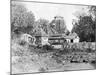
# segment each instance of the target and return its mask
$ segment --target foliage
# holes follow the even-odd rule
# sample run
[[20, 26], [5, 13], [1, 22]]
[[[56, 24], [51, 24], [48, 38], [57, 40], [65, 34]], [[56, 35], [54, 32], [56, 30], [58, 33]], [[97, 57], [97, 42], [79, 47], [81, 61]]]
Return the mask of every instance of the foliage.
[[46, 72], [46, 69], [42, 67], [39, 69], [39, 72]]
[[70, 31], [66, 29], [65, 34], [68, 35], [70, 34]]
[[[96, 36], [95, 38], [96, 32], [96, 20], [93, 20], [93, 18], [90, 12], [90, 15], [85, 15], [87, 16], [80, 15], [77, 22], [75, 23], [74, 24], [74, 28], [73, 26], [72, 32], [76, 32], [79, 36], [80, 37], [80, 41], [94, 42], [96, 41]], [[92, 11], [90, 8], [91, 12], [92, 12]], [[96, 9], [95, 8], [95, 10], [96, 10]]]
[[48, 33], [48, 29], [49, 21], [45, 19], [40, 19], [37, 21], [43, 30], [47, 33]]
[[96, 6], [90, 6], [89, 8], [89, 12], [93, 19], [94, 20], [96, 20]]
[[16, 30], [17, 28], [17, 31], [22, 30], [22, 32], [27, 31], [27, 32], [33, 27], [34, 21], [35, 20], [34, 16], [32, 12], [28, 12], [27, 10], [23, 5], [15, 4], [12, 3], [11, 10], [12, 10], [11, 13], [12, 14], [11, 17], [11, 27], [12, 31]]

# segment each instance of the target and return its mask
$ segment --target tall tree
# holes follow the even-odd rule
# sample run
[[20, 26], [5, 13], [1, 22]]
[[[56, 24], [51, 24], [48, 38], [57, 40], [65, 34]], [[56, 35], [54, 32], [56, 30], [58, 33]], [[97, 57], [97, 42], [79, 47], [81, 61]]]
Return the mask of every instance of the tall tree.
[[[20, 30], [26, 32], [27, 32], [30, 30], [31, 27], [32, 29], [34, 22], [35, 19], [33, 13], [32, 12], [28, 12], [27, 10], [23, 5], [15, 4], [12, 3], [11, 8], [11, 28], [13, 32], [15, 29]], [[27, 31], [27, 30], [28, 30], [28, 31]]]
[[96, 6], [89, 6], [89, 12], [92, 17], [95, 22], [96, 20]]
[[37, 21], [43, 30], [48, 34], [48, 29], [49, 21], [45, 19], [40, 19]]
[[[89, 13], [90, 15], [85, 16], [81, 15], [83, 16], [80, 15], [77, 22], [75, 23], [74, 24], [74, 28], [73, 26], [72, 32], [76, 32], [79, 36], [80, 37], [80, 41], [94, 42], [96, 41], [96, 35], [95, 37], [96, 33], [96, 21], [92, 19], [94, 18], [92, 17], [90, 11]], [[89, 8], [89, 10], [90, 10], [90, 9]], [[95, 8], [95, 10], [96, 10], [96, 9]], [[92, 10], [91, 11], [92, 13]]]

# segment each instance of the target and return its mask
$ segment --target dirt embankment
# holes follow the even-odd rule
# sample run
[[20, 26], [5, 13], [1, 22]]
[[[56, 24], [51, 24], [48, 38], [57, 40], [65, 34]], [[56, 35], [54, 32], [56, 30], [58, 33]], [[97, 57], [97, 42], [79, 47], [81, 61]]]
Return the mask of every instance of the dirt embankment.
[[[13, 40], [15, 41], [12, 41], [12, 48], [11, 46], [12, 50], [12, 72], [13, 74], [18, 73], [26, 73], [39, 72], [43, 72], [58, 71], [62, 71], [77, 70], [91, 69], [95, 69], [96, 60], [95, 59], [95, 51], [87, 52], [85, 49], [85, 51], [83, 50], [79, 51], [81, 50], [77, 50], [73, 48], [62, 50], [64, 51], [56, 50], [45, 50], [36, 48], [33, 46], [34, 47], [29, 47], [28, 45], [17, 40]], [[73, 49], [75, 50], [72, 50]]]

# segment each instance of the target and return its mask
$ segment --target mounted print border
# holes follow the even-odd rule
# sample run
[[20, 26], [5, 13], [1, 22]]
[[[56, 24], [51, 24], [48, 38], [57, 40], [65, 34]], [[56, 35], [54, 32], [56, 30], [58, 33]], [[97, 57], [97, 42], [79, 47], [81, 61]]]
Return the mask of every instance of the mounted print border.
[[96, 6], [94, 5], [73, 4], [61, 3], [45, 2], [33, 1], [15, 0], [11, 0], [11, 7], [10, 5], [11, 13], [11, 49], [10, 53], [11, 53], [10, 57], [11, 61], [10, 62], [10, 66], [11, 74], [26, 74], [43, 73], [71, 71], [91, 70], [95, 70], [96, 68]]

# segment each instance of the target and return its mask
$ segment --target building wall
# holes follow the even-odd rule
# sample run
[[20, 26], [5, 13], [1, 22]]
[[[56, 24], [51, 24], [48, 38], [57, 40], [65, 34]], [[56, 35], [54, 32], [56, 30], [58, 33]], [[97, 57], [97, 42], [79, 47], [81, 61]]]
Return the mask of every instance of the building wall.
[[41, 37], [41, 41], [42, 45], [50, 44], [48, 42], [48, 37]]
[[73, 43], [79, 43], [79, 38], [75, 38], [74, 40], [73, 38]]
[[66, 39], [67, 43], [79, 43], [79, 38], [75, 38], [73, 39]]
[[23, 34], [20, 38], [20, 40], [22, 40], [30, 44], [31, 44], [35, 45], [35, 41], [36, 41], [35, 37], [30, 36], [32, 35], [27, 34]]
[[66, 40], [69, 44], [71, 41], [70, 39], [66, 39]]

